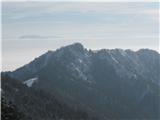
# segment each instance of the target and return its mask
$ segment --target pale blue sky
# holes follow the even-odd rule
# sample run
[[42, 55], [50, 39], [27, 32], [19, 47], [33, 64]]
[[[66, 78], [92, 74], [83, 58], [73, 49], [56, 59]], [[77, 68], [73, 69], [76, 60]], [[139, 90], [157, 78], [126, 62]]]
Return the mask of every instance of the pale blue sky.
[[158, 21], [159, 17], [158, 12], [158, 3], [150, 2], [101, 2], [97, 3], [92, 2], [86, 3], [88, 2], [3, 2], [2, 5], [2, 56], [2, 70], [12, 70], [18, 67], [27, 63], [36, 57], [40, 55], [48, 50], [54, 50], [62, 46], [76, 42], [80, 42], [86, 47], [92, 49], [99, 49], [103, 48], [110, 49], [114, 48], [131, 49], [136, 50], [142, 48], [147, 48], [151, 49], [158, 50], [158, 36], [159, 32], [158, 27]]

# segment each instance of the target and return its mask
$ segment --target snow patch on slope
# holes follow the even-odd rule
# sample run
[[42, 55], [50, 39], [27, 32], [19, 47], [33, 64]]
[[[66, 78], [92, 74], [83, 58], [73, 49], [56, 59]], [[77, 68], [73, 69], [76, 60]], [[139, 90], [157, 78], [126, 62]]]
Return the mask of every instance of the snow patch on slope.
[[120, 49], [119, 51], [121, 55], [125, 57], [126, 55], [127, 57], [127, 52], [126, 54], [125, 50]]
[[118, 64], [119, 64], [118, 60], [116, 60], [116, 59], [109, 50], [109, 55], [111, 56], [112, 60]]
[[35, 83], [38, 79], [38, 77], [34, 77], [34, 78], [29, 79], [23, 82], [25, 84], [29, 87], [32, 87], [33, 83]]

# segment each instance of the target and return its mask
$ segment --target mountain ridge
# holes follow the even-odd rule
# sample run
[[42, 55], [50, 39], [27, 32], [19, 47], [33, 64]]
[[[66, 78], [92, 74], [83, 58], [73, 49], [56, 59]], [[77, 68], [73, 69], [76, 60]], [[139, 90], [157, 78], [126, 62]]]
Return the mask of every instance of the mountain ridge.
[[[160, 53], [155, 50], [146, 48], [142, 48], [135, 51], [131, 49], [127, 49], [117, 48], [110, 49], [104, 48], [96, 50], [93, 50], [88, 48], [84, 48], [84, 46], [79, 42], [78, 42], [65, 46], [61, 46], [63, 47], [58, 48], [55, 50], [49, 50], [43, 54], [39, 56], [32, 60], [30, 61], [32, 62], [27, 63], [29, 64], [40, 57], [42, 57], [44, 55], [53, 53], [60, 50], [69, 48], [70, 47], [75, 48], [76, 46], [80, 46], [79, 47], [87, 50], [90, 51], [94, 52], [94, 53], [102, 51], [115, 51], [113, 50], [119, 51], [132, 52], [137, 53], [143, 51], [147, 51], [151, 53], [158, 54], [160, 55]], [[1, 72], [12, 72], [17, 70], [27, 65], [27, 64], [25, 65], [24, 65], [14, 70], [4, 71]]]
[[[30, 86], [36, 89], [55, 94], [60, 98], [65, 100], [67, 104], [72, 105], [79, 104], [83, 109], [90, 110], [98, 114], [99, 114], [100, 119], [121, 119], [119, 118], [128, 119], [145, 119], [143, 118], [151, 119], [155, 119], [160, 118], [158, 114], [159, 111], [157, 107], [154, 111], [155, 106], [159, 105], [156, 99], [160, 99], [159, 92], [160, 81], [159, 77], [160, 71], [160, 54], [155, 51], [147, 49], [142, 49], [135, 52], [130, 50], [116, 49], [108, 50], [110, 49], [104, 49], [96, 51], [86, 49], [79, 43], [74, 43], [76, 44], [69, 45], [56, 50], [57, 51], [50, 51], [46, 53], [34, 60], [28, 64], [12, 72], [6, 74], [13, 78], [26, 82], [35, 78], [38, 79]], [[154, 105], [151, 103], [155, 103]]]

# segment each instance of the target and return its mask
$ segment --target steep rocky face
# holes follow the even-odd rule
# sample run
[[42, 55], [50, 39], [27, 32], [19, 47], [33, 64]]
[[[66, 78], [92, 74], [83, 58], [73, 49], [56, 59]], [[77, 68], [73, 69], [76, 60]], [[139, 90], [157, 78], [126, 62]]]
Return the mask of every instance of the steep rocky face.
[[101, 119], [122, 119], [137, 118], [141, 119], [145, 118], [150, 119], [158, 119], [160, 116], [158, 115], [159, 109], [155, 106], [160, 106], [158, 101], [159, 97], [160, 70], [160, 54], [154, 51], [145, 49], [140, 50], [136, 52], [129, 50], [116, 49], [110, 50], [103, 49], [98, 51], [94, 51], [85, 49], [80, 43], [75, 43], [75, 44], [60, 48], [58, 50], [49, 52], [41, 56], [30, 63], [21, 68], [9, 73], [10, 76], [24, 81], [24, 83], [28, 83], [36, 77], [36, 82], [32, 82], [31, 87], [43, 90], [49, 93], [53, 93], [60, 98], [65, 100], [67, 104], [71, 105], [76, 104], [80, 105], [84, 109], [86, 109], [94, 112], [98, 114]]

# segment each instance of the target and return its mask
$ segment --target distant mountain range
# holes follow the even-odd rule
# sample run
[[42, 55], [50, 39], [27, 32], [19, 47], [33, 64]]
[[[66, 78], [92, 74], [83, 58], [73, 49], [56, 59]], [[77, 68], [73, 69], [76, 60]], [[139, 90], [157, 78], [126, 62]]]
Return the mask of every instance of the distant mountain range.
[[[77, 43], [60, 48], [55, 51], [49, 51], [36, 59], [12, 72], [2, 72], [2, 90], [5, 97], [19, 108], [21, 111], [34, 120], [81, 120], [79, 119], [86, 120], [94, 119], [105, 120], [143, 120], [141, 119], [150, 120], [159, 120], [160, 118], [160, 68], [160, 54], [155, 51], [147, 49], [142, 49], [135, 52], [130, 50], [114, 49], [111, 50], [105, 49], [95, 51], [86, 49], [79, 43]], [[28, 104], [28, 108], [23, 105], [18, 105], [19, 103]], [[52, 101], [56, 101], [61, 107], [51, 102]], [[50, 106], [48, 109], [45, 105], [40, 106], [44, 103]], [[32, 112], [29, 112], [31, 105], [32, 107]], [[14, 84], [19, 84], [17, 89]], [[53, 118], [52, 112], [56, 114]], [[67, 112], [69, 108], [71, 108], [68, 114]], [[56, 113], [55, 105], [58, 112]], [[39, 104], [37, 99], [40, 99]], [[55, 96], [53, 98], [48, 96]], [[43, 118], [47, 116], [47, 119]], [[67, 113], [68, 117], [65, 116]], [[3, 80], [7, 78], [8, 80]]]

